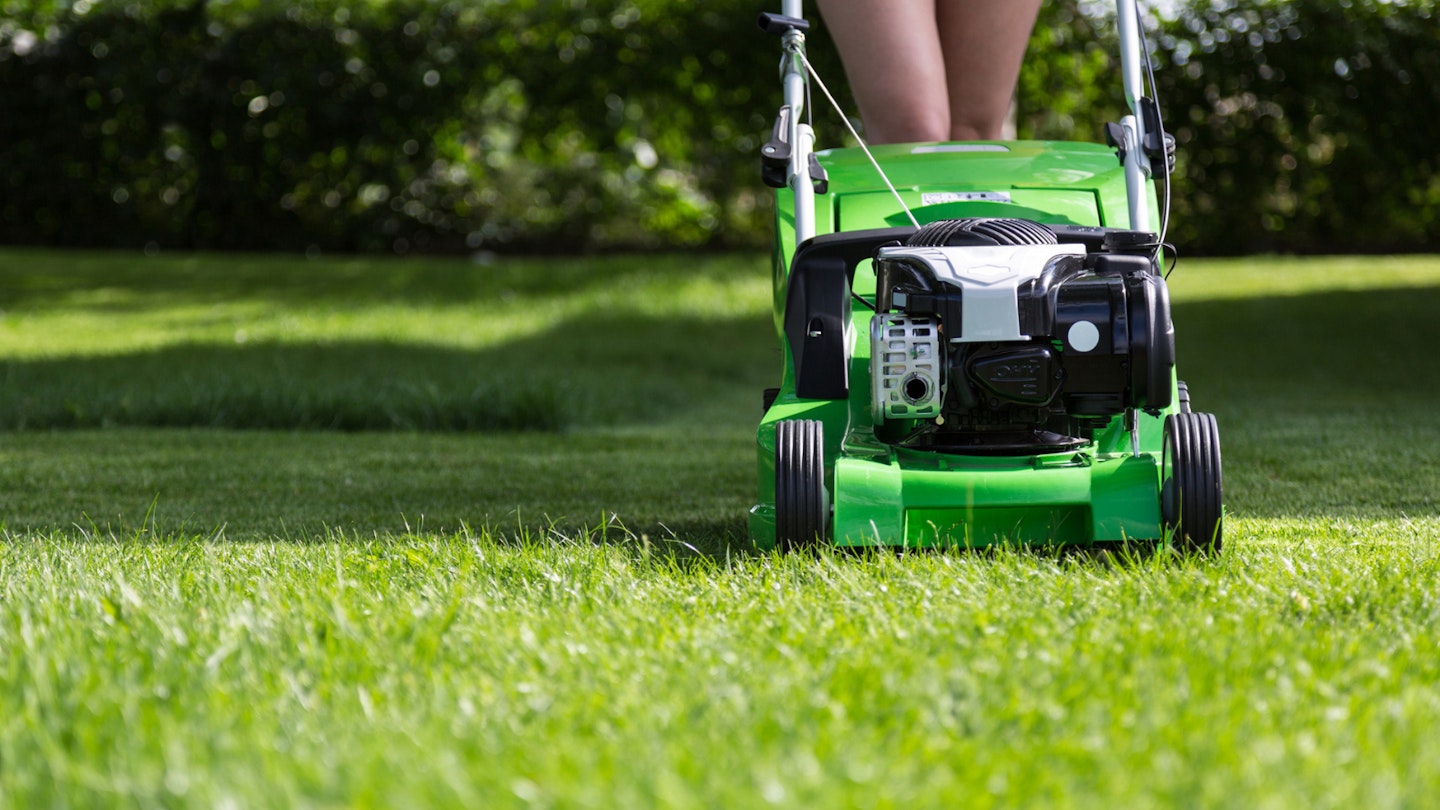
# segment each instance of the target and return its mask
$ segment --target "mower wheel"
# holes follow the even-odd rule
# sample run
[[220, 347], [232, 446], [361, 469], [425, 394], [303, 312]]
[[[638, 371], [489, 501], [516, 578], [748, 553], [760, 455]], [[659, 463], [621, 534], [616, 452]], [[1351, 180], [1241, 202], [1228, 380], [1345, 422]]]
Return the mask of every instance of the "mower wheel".
[[1177, 381], [1177, 405], [1180, 413], [1192, 413], [1189, 391], [1187, 384], [1183, 381]]
[[1218, 553], [1222, 546], [1222, 481], [1221, 454], [1217, 423], [1213, 414], [1185, 412], [1168, 416], [1164, 424], [1164, 456], [1162, 462], [1168, 474], [1162, 485], [1161, 496], [1162, 521], [1172, 533], [1174, 546], [1186, 552]]
[[829, 511], [828, 496], [824, 484], [823, 423], [815, 420], [789, 420], [776, 423], [775, 492], [776, 543], [782, 552], [818, 545], [826, 536]]

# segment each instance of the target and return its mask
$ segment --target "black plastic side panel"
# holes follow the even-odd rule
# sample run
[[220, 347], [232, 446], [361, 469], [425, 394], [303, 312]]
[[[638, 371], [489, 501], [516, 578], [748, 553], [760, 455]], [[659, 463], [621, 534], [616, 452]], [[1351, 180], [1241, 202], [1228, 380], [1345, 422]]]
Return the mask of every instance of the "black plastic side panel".
[[1167, 285], [1160, 276], [1144, 274], [1131, 277], [1126, 282], [1132, 337], [1131, 387], [1134, 393], [1134, 406], [1143, 409], [1158, 410], [1168, 407], [1172, 402], [1171, 377], [1175, 361], [1174, 332], [1171, 316]]
[[[1057, 309], [1052, 334], [1067, 343], [1062, 359], [1066, 378], [1062, 395], [1067, 413], [1077, 416], [1108, 416], [1120, 412], [1125, 406], [1125, 392], [1130, 381], [1126, 363], [1131, 346], [1131, 334], [1127, 314], [1123, 280], [1115, 277], [1090, 277], [1071, 281], [1059, 288]], [[1072, 327], [1081, 320], [1098, 326], [1098, 342], [1090, 349], [1081, 352], [1068, 344]]]
[[856, 266], [862, 261], [872, 258], [878, 248], [886, 244], [902, 241], [916, 231], [913, 227], [856, 231], [818, 236], [801, 244], [795, 253], [787, 283], [784, 329], [794, 362], [797, 396], [809, 399], [842, 399], [848, 396], [848, 358], [845, 351], [844, 330], [850, 318], [850, 288]]

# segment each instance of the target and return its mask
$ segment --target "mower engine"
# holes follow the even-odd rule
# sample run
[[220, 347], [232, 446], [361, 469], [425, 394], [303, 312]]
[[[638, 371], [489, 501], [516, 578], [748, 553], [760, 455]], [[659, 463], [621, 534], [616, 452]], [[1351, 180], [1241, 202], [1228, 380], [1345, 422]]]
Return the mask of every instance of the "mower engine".
[[878, 437], [908, 447], [972, 454], [1025, 454], [1063, 451], [1084, 445], [1096, 429], [1130, 408], [1157, 412], [1171, 401], [1174, 352], [1167, 288], [1154, 263], [1155, 235], [1142, 232], [1044, 225], [1026, 220], [984, 218], [941, 221], [923, 227], [903, 244], [881, 247], [876, 255], [877, 295], [871, 326], [872, 406]]

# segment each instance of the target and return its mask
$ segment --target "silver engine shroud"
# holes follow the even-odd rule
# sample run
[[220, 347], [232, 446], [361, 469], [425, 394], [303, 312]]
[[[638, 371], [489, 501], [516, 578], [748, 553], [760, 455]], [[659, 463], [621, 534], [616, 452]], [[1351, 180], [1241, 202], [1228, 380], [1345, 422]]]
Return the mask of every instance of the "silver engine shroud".
[[873, 415], [877, 423], [890, 419], [934, 418], [940, 415], [944, 396], [944, 367], [937, 319], [930, 317], [914, 317], [902, 314], [880, 313], [871, 319], [871, 374], [873, 382]]

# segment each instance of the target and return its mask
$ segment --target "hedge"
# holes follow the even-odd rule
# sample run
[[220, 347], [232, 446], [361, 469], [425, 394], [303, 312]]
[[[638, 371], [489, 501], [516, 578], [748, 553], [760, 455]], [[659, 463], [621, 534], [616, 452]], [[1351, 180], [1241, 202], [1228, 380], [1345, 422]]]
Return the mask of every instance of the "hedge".
[[1440, 251], [1440, 69], [1440, 16], [1435, 3], [1410, 3], [1381, 0], [1291, 0], [1285, 3], [1195, 3], [1198, 12], [1168, 27], [1159, 41], [1161, 97], [1181, 148], [1183, 179], [1177, 186], [1177, 239], [1216, 253], [1267, 251], [1315, 252]]
[[[757, 149], [779, 102], [776, 44], [753, 27], [757, 3], [648, 0], [603, 3], [584, 0], [384, 0], [282, 4], [257, 0], [0, 2], [0, 243], [40, 245], [366, 251], [579, 250], [645, 247], [758, 246], [768, 239], [769, 194], [758, 182]], [[1440, 31], [1433, 2], [1293, 0], [1240, 7], [1213, 0], [1193, 0], [1177, 20], [1150, 19], [1165, 110], [1182, 147], [1172, 234], [1190, 252], [1433, 249], [1440, 180], [1429, 119], [1440, 106]], [[1053, 0], [1044, 6], [1019, 90], [1020, 135], [1093, 140], [1121, 108], [1112, 27], [1092, 2]], [[820, 25], [811, 37], [812, 59], [845, 98], [843, 71]], [[839, 133], [832, 113], [817, 111], [826, 132]]]

